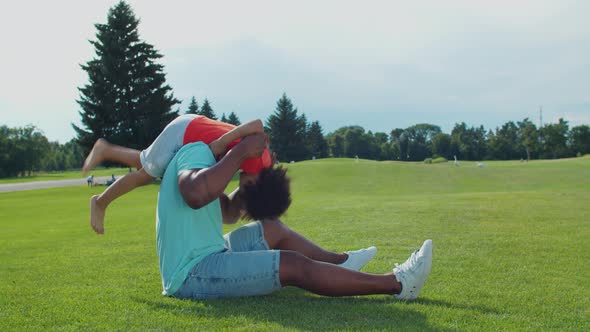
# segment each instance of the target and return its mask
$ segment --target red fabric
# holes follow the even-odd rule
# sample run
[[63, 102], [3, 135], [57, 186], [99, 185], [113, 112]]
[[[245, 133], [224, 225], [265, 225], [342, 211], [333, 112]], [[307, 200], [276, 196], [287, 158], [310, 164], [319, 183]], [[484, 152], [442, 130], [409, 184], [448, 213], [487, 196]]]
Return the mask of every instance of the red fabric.
[[[208, 144], [235, 128], [235, 126], [230, 124], [210, 119], [204, 116], [198, 116], [190, 122], [186, 129], [184, 134], [183, 145], [195, 142], [202, 142]], [[269, 151], [266, 148], [260, 158], [250, 158], [244, 161], [240, 167], [245, 172], [251, 174], [258, 174], [263, 168], [267, 168], [271, 166], [271, 159]], [[228, 150], [232, 148], [241, 141], [238, 139], [228, 145]]]

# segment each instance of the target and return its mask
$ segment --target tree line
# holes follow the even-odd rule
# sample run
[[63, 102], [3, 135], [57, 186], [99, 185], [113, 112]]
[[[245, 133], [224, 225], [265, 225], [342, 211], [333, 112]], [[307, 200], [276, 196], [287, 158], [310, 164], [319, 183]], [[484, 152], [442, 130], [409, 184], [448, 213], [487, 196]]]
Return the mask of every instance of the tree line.
[[[224, 112], [222, 115], [219, 119], [213, 109], [207, 97], [205, 99], [202, 106], [200, 108], [194, 96], [192, 96], [188, 108], [184, 114], [193, 114], [205, 116], [211, 119], [220, 121], [232, 124], [237, 126], [241, 124], [241, 122], [235, 112], [230, 112], [227, 118]], [[180, 114], [180, 109], [176, 111]]]
[[590, 153], [590, 127], [586, 125], [576, 126], [570, 129], [567, 121], [559, 119], [558, 123], [551, 123], [538, 128], [529, 118], [517, 122], [509, 121], [494, 130], [487, 130], [482, 126], [470, 127], [463, 122], [455, 124], [450, 134], [442, 132], [439, 126], [431, 124], [417, 124], [404, 129], [400, 128], [393, 129], [389, 134], [365, 132], [363, 128], [355, 126], [341, 128], [327, 136], [331, 157], [357, 157], [380, 160], [423, 161], [428, 158], [442, 157], [447, 159], [478, 160], [551, 159], [579, 156]]
[[0, 127], [0, 177], [7, 177], [26, 176], [38, 171], [62, 171], [76, 168], [80, 168], [83, 161], [84, 155], [82, 148], [74, 138], [63, 145], [57, 142], [50, 142], [39, 129], [31, 125], [23, 127], [11, 128], [4, 125]]
[[[455, 157], [462, 160], [481, 160], [550, 159], [579, 156], [590, 153], [590, 126], [581, 125], [570, 128], [567, 121], [561, 119], [556, 123], [549, 123], [540, 128], [528, 119], [515, 122], [509, 121], [494, 130], [487, 130], [482, 126], [468, 126], [463, 122], [455, 124], [450, 134], [442, 132], [441, 127], [431, 124], [417, 124], [404, 129], [396, 128], [387, 133], [366, 131], [361, 126], [345, 126], [325, 135], [319, 121], [308, 121], [305, 113], [300, 113], [288, 96], [284, 93], [277, 102], [274, 112], [264, 122], [266, 131], [270, 136], [271, 148], [282, 162], [307, 160], [316, 158], [337, 157], [360, 158], [378, 160], [422, 161], [428, 158], [442, 157], [448, 159]], [[85, 156], [91, 146], [82, 145], [83, 140], [73, 139], [66, 143], [50, 142], [38, 128], [31, 126], [16, 129], [0, 125], [0, 177], [24, 176], [39, 171], [61, 171], [80, 168]], [[184, 114], [199, 114], [214, 119], [218, 118], [209, 101], [205, 99], [201, 108], [193, 96]], [[227, 118], [224, 113], [219, 120], [237, 125], [242, 122], [232, 111]]]
[[[23, 175], [38, 171], [59, 171], [81, 167], [84, 158], [98, 138], [105, 138], [113, 143], [141, 150], [150, 145], [168, 123], [182, 112], [179, 108], [172, 108], [181, 102], [173, 96], [172, 88], [166, 84], [164, 68], [158, 61], [162, 56], [152, 45], [139, 39], [138, 21], [128, 3], [121, 1], [109, 10], [106, 24], [96, 24], [96, 40], [90, 41], [95, 50], [95, 57], [80, 67], [88, 75], [88, 83], [79, 88], [78, 102], [82, 126], [72, 124], [77, 136], [65, 145], [50, 141], [34, 126], [19, 128], [0, 127], [0, 177]], [[280, 161], [286, 162], [329, 157], [355, 157], [378, 160], [420, 161], [433, 157], [456, 158], [466, 160], [560, 158], [590, 153], [590, 128], [586, 125], [569, 128], [568, 122], [562, 119], [555, 123], [538, 127], [528, 119], [516, 122], [510, 121], [494, 130], [469, 126], [462, 122], [455, 125], [450, 134], [443, 133], [440, 127], [432, 124], [418, 124], [405, 128], [395, 128], [388, 133], [367, 131], [359, 126], [343, 127], [325, 135], [319, 121], [309, 121], [304, 113], [300, 113], [288, 96], [284, 93], [278, 100], [274, 111], [265, 121], [265, 128], [271, 139], [271, 147], [277, 154]], [[197, 114], [237, 125], [241, 123], [236, 113], [231, 112], [218, 118], [208, 97], [199, 105], [194, 95], [184, 113]]]
[[578, 156], [590, 153], [590, 127], [586, 125], [576, 126], [570, 129], [567, 121], [561, 119], [556, 123], [549, 123], [539, 128], [527, 118], [517, 122], [510, 121], [492, 130], [486, 130], [483, 126], [469, 127], [463, 122], [455, 124], [450, 134], [442, 132], [439, 126], [431, 124], [418, 124], [405, 128], [395, 128], [388, 133], [367, 131], [359, 126], [347, 126], [338, 129], [324, 137], [322, 128], [317, 121], [308, 123], [305, 114], [299, 115], [291, 100], [284, 94], [277, 103], [275, 112], [266, 121], [267, 130], [271, 137], [271, 146], [281, 160], [286, 161], [330, 157], [355, 157], [378, 160], [422, 161], [428, 158], [442, 157], [448, 159], [457, 158], [463, 160], [476, 160], [552, 159]]

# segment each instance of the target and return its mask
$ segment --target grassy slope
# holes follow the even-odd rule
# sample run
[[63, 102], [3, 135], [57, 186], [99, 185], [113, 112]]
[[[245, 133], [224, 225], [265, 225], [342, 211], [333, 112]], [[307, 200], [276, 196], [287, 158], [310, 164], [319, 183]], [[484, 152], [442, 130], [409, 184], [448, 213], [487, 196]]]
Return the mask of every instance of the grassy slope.
[[525, 163], [515, 162], [491, 162], [481, 169], [467, 163], [457, 169], [451, 163], [434, 165], [363, 161], [344, 159], [319, 160], [289, 165], [293, 179], [294, 203], [284, 221], [326, 248], [339, 251], [374, 245], [381, 251], [364, 270], [371, 272], [391, 271], [394, 262], [401, 262], [426, 238], [433, 238], [435, 246], [433, 271], [419, 301], [403, 304], [384, 296], [333, 299], [319, 297], [297, 289], [287, 289], [266, 297], [210, 301], [185, 301], [162, 297], [155, 245], [154, 215], [158, 186], [142, 187], [114, 203], [108, 213], [105, 237], [94, 236], [87, 225], [88, 197], [103, 188], [67, 188], [0, 194], [0, 330], [26, 329], [166, 329], [227, 329], [238, 330], [267, 329], [322, 330], [349, 329], [516, 330], [530, 329], [587, 330], [590, 304], [589, 270], [590, 246], [587, 240], [590, 236], [590, 158]]

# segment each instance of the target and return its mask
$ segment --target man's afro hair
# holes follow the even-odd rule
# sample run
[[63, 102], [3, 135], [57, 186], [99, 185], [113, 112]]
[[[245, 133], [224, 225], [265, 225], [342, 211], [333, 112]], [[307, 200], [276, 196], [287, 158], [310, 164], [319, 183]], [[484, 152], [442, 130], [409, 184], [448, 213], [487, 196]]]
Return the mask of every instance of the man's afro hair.
[[242, 190], [241, 197], [245, 203], [246, 211], [245, 219], [260, 220], [278, 218], [286, 212], [291, 203], [290, 182], [290, 178], [286, 175], [287, 169], [280, 166], [263, 169], [259, 174], [255, 183], [245, 185]]

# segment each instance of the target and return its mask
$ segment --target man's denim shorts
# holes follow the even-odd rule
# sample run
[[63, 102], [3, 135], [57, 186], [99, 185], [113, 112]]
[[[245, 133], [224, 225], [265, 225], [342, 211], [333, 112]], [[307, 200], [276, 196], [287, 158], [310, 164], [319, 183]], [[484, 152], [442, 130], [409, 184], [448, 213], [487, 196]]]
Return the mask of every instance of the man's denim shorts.
[[184, 282], [173, 296], [180, 298], [205, 299], [231, 297], [247, 296], [268, 294], [281, 288], [279, 273], [280, 251], [270, 249], [264, 237], [263, 225], [259, 222], [252, 222], [225, 235], [226, 250], [209, 255], [192, 268]]

